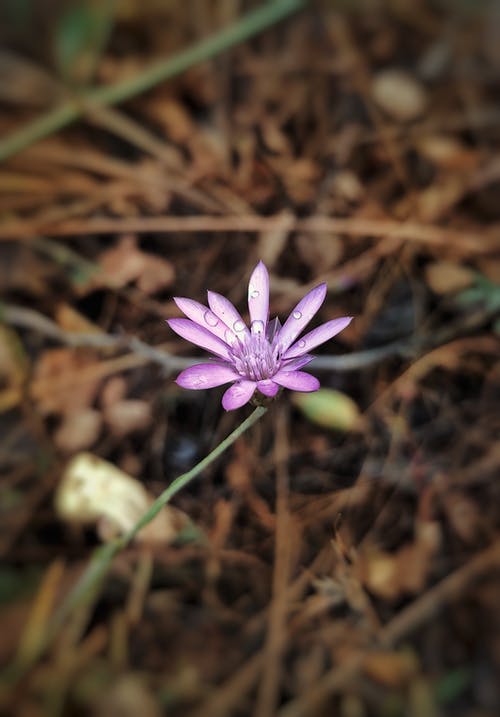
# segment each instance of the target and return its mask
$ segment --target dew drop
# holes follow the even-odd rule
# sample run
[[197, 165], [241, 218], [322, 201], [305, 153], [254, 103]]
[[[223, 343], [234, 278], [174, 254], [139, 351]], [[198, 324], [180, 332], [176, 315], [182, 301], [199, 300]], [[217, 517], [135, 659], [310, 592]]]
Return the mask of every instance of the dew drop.
[[244, 322], [240, 320], [237, 320], [233, 325], [233, 329], [238, 332], [240, 332], [244, 330], [245, 326]]
[[204, 315], [204, 319], [208, 326], [214, 327], [218, 325], [218, 320], [216, 316], [211, 312], [207, 310]]
[[256, 298], [259, 296], [259, 291], [257, 290], [252, 290], [250, 293], [250, 297], [255, 299]]
[[298, 343], [298, 347], [300, 348], [304, 348], [306, 345], [306, 344], [305, 340], [300, 340]]
[[233, 346], [236, 342], [237, 340], [235, 336], [231, 330], [227, 329], [224, 334], [225, 340], [227, 344]]
[[251, 325], [251, 329], [252, 333], [257, 334], [262, 334], [264, 330], [264, 326], [263, 322], [259, 320], [254, 320]]
[[298, 320], [302, 318], [302, 313], [299, 311], [294, 311], [292, 315], [294, 319]]

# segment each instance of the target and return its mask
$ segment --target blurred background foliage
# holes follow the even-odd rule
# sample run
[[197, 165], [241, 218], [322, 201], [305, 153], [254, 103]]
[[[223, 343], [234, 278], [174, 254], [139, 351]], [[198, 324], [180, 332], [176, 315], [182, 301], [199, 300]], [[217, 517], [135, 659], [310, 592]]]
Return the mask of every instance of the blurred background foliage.
[[[76, 88], [87, 85], [94, 79], [100, 58], [113, 38], [113, 28], [119, 24], [125, 27], [149, 25], [152, 35], [148, 39], [147, 48], [150, 53], [163, 53], [174, 52], [186, 42], [200, 38], [233, 20], [245, 12], [263, 4], [252, 0], [24, 0], [3, 0], [0, 4], [0, 44], [8, 50], [21, 53], [28, 59], [41, 63], [69, 86]], [[312, 4], [344, 11], [367, 13], [386, 7], [403, 16], [422, 3], [411, 0], [325, 0]], [[435, 5], [449, 14], [450, 10], [467, 14], [479, 14], [489, 19], [500, 16], [499, 3], [494, 0], [436, 0]], [[121, 55], [126, 49], [123, 36], [114, 50]], [[151, 44], [151, 38], [158, 40]]]

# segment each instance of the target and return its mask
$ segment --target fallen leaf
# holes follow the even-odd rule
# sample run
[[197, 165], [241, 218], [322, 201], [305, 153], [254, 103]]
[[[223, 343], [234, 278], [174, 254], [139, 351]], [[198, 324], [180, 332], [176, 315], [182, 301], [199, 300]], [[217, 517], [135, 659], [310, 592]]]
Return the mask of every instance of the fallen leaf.
[[67, 303], [62, 303], [57, 306], [54, 317], [57, 324], [65, 331], [69, 333], [86, 334], [103, 333], [100, 327], [88, 319]]
[[104, 412], [105, 420], [114, 435], [121, 437], [138, 430], [144, 430], [151, 424], [152, 418], [151, 407], [148, 401], [127, 399], [111, 403], [107, 406]]
[[296, 237], [295, 241], [300, 258], [311, 268], [319, 274], [333, 267], [340, 261], [343, 251], [343, 244], [338, 236], [327, 234], [319, 234], [314, 236], [306, 235], [300, 235]]
[[456, 171], [471, 170], [477, 167], [479, 163], [480, 156], [478, 152], [466, 147], [459, 141], [455, 138], [445, 135], [432, 135], [418, 139], [416, 145], [417, 151], [426, 159], [441, 169], [446, 169]]
[[429, 286], [434, 292], [440, 295], [450, 293], [455, 293], [468, 287], [475, 282], [475, 273], [470, 269], [450, 261], [437, 261], [428, 265], [426, 269], [426, 279]]
[[349, 170], [343, 170], [336, 173], [333, 179], [332, 188], [334, 194], [341, 197], [349, 202], [358, 202], [363, 198], [364, 190], [360, 180], [356, 174]]
[[372, 93], [375, 101], [381, 109], [394, 119], [403, 122], [414, 120], [422, 114], [427, 104], [427, 96], [424, 88], [413, 76], [399, 69], [395, 68], [381, 71], [374, 78], [372, 84]]
[[[112, 464], [90, 453], [83, 452], [75, 456], [67, 465], [62, 477], [55, 499], [56, 511], [61, 519], [69, 523], [96, 525], [101, 539], [108, 541], [118, 536], [127, 534], [150, 506], [154, 499], [139, 481], [125, 473]], [[189, 524], [189, 518], [181, 511], [166, 504], [148, 525], [141, 529], [135, 539], [140, 542], [149, 542], [170, 543]]]
[[144, 252], [137, 245], [137, 239], [131, 235], [123, 235], [117, 245], [101, 254], [98, 261], [102, 271], [92, 278], [90, 288], [94, 289], [100, 286], [110, 286], [116, 288], [120, 288], [130, 283], [135, 282], [140, 290], [147, 294], [152, 294], [172, 284], [175, 277], [174, 265], [162, 257]]
[[292, 401], [311, 422], [323, 427], [342, 431], [361, 430], [363, 426], [363, 420], [357, 405], [348, 395], [332, 389], [323, 388], [311, 393], [292, 393]]
[[31, 396], [43, 414], [69, 414], [89, 408], [97, 395], [100, 378], [80, 380], [80, 375], [83, 370], [97, 365], [97, 361], [93, 353], [85, 349], [59, 348], [46, 350], [36, 364], [33, 378], [30, 385]]
[[64, 418], [62, 424], [56, 431], [54, 435], [54, 442], [61, 450], [67, 453], [73, 453], [90, 447], [96, 442], [99, 436], [103, 424], [101, 413], [95, 410], [89, 408], [77, 412], [73, 412]]
[[376, 546], [368, 544], [359, 554], [356, 566], [356, 570], [360, 580], [368, 589], [376, 595], [389, 600], [394, 600], [402, 595], [411, 594], [417, 594], [422, 591], [425, 586], [428, 574], [432, 564], [432, 559], [440, 544], [441, 538], [441, 531], [438, 523], [431, 521], [419, 521], [416, 526], [415, 542], [403, 546], [398, 552], [390, 553], [381, 550]]
[[415, 675], [418, 671], [418, 660], [415, 654], [407, 650], [403, 650], [398, 652], [373, 652], [368, 654], [363, 664], [363, 668], [366, 674], [372, 679], [379, 683], [392, 688], [404, 687]]
[[100, 394], [100, 402], [104, 408], [108, 407], [114, 403], [120, 401], [126, 396], [127, 386], [125, 379], [121, 376], [112, 376], [105, 384]]
[[417, 200], [418, 214], [421, 220], [430, 223], [435, 222], [440, 219], [450, 211], [463, 197], [467, 190], [467, 178], [463, 175], [454, 175], [442, 181], [437, 181], [419, 193]]

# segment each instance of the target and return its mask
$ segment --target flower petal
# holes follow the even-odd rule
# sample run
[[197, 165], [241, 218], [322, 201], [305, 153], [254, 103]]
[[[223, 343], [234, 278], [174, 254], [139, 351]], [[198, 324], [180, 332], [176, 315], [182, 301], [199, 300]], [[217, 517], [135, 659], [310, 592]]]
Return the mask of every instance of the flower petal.
[[301, 369], [315, 359], [317, 357], [307, 354], [291, 359], [285, 359], [281, 367], [281, 371], [286, 372], [295, 371]]
[[348, 326], [353, 317], [343, 317], [326, 322], [309, 332], [287, 350], [284, 355], [285, 359], [298, 357], [332, 338]]
[[198, 364], [189, 367], [184, 370], [177, 376], [176, 383], [183, 388], [194, 390], [199, 390], [216, 387], [232, 381], [238, 380], [239, 376], [231, 367], [218, 364], [204, 363], [206, 364]]
[[327, 287], [324, 283], [309, 291], [297, 305], [292, 312], [281, 329], [275, 340], [275, 344], [279, 344], [282, 352], [286, 352], [295, 339], [310, 321], [317, 312], [325, 299]]
[[241, 316], [232, 303], [224, 297], [216, 292], [208, 291], [208, 304], [215, 315], [230, 329], [235, 332], [236, 336], [240, 335], [249, 335], [249, 331]]
[[228, 346], [222, 341], [207, 330], [189, 319], [175, 318], [167, 320], [169, 327], [183, 338], [205, 349], [210, 352], [231, 362], [232, 358]]
[[190, 319], [224, 341], [227, 341], [226, 333], [228, 330], [225, 324], [208, 308], [202, 304], [192, 299], [181, 297], [174, 297], [174, 300], [179, 309]]
[[299, 371], [281, 371], [272, 377], [274, 382], [284, 387], [297, 391], [310, 392], [318, 390], [320, 386], [319, 380], [315, 377], [305, 372]]
[[275, 336], [277, 335], [281, 328], [281, 324], [278, 317], [276, 317], [268, 323], [266, 330], [266, 337], [269, 343], [273, 344]]
[[257, 387], [260, 392], [265, 396], [272, 397], [276, 395], [280, 387], [271, 379], [266, 379], [257, 382]]
[[227, 411], [236, 409], [246, 404], [250, 400], [254, 393], [257, 385], [254, 381], [243, 380], [235, 383], [229, 388], [227, 389], [222, 398], [222, 406]]
[[255, 321], [261, 321], [264, 327], [267, 325], [269, 310], [269, 275], [267, 269], [261, 260], [253, 271], [249, 281], [248, 294], [248, 305], [251, 323]]

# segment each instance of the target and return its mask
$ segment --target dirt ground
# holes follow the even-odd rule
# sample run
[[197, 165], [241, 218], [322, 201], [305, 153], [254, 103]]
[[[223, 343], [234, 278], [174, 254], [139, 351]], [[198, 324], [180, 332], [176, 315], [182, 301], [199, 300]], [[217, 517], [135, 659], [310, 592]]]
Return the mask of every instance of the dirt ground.
[[[188, 717], [494, 717], [500, 713], [500, 361], [500, 5], [496, 2], [311, 2], [280, 0], [266, 3], [134, 0], [112, 4], [53, 1], [41, 13], [37, 3], [7, 3], [0, 11], [0, 468], [0, 713], [7, 716]], [[191, 392], [175, 385], [177, 372], [204, 353], [172, 333], [164, 319], [180, 316], [173, 295], [205, 302], [207, 288], [227, 296], [245, 315], [248, 277], [259, 259], [271, 273], [271, 315], [284, 319], [307, 290], [325, 281], [329, 292], [315, 323], [352, 314], [348, 328], [317, 351], [309, 370], [322, 381], [318, 394], [283, 392], [264, 415], [129, 541], [128, 531], [173, 479], [197, 464], [252, 412], [250, 405], [230, 413], [221, 409], [222, 388]]]

